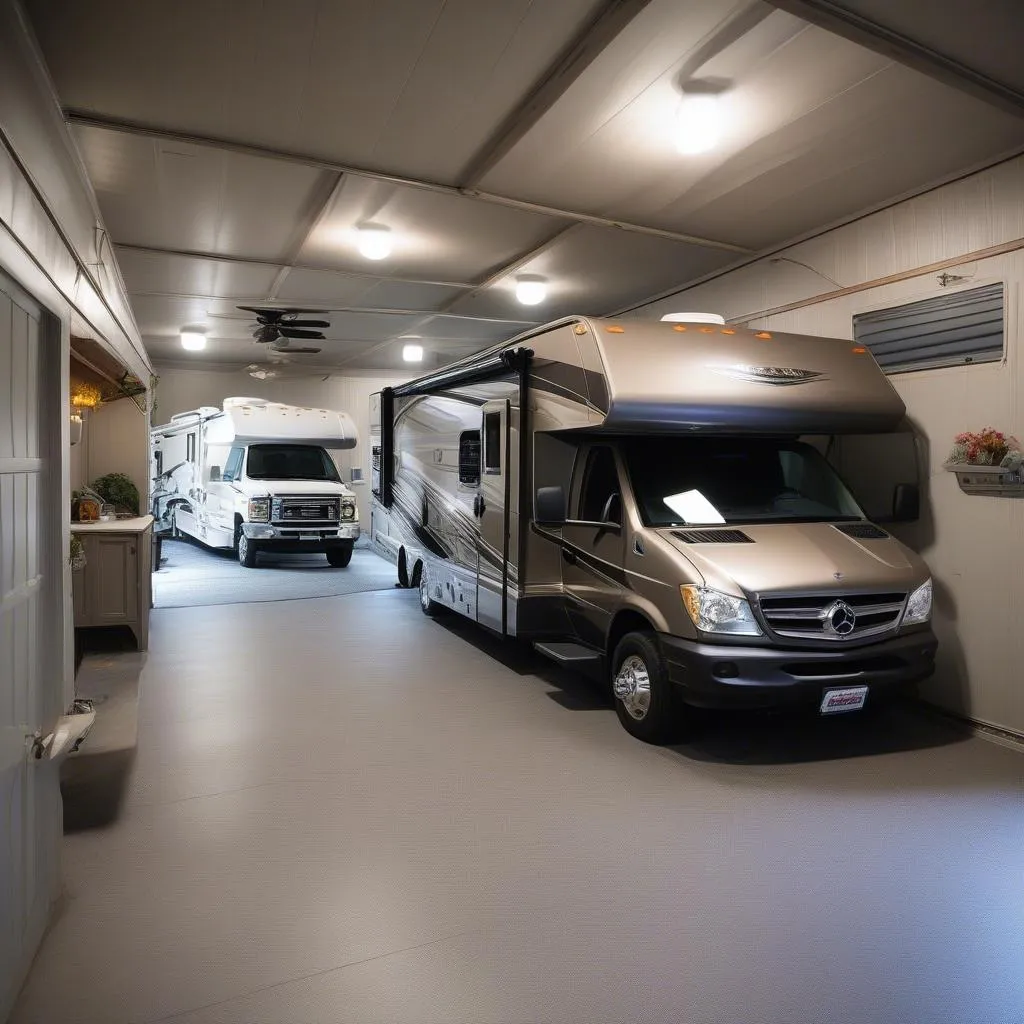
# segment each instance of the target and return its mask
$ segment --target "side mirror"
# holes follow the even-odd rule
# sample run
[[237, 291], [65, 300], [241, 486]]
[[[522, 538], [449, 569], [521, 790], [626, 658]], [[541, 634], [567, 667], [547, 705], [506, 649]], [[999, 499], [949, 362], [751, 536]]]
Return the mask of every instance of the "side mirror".
[[538, 523], [558, 524], [564, 523], [566, 519], [566, 502], [564, 489], [560, 486], [539, 487], [536, 492], [535, 503], [535, 518]]
[[216, 482], [221, 481], [222, 475], [221, 467], [216, 465], [210, 467], [210, 482]]
[[920, 491], [917, 484], [899, 484], [894, 488], [891, 522], [896, 523], [907, 523], [916, 522], [920, 517]]

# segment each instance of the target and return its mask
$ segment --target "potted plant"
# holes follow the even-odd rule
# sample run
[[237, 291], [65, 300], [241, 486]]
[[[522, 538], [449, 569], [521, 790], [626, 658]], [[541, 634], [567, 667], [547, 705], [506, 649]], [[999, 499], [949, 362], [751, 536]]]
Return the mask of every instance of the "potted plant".
[[965, 493], [995, 496], [1024, 497], [1024, 452], [1018, 439], [989, 426], [977, 432], [963, 432], [955, 436], [954, 444], [944, 468], [956, 474], [960, 487]]
[[115, 513], [125, 513], [136, 517], [139, 513], [140, 497], [136, 486], [128, 476], [122, 473], [110, 473], [99, 478], [92, 483], [91, 488], [102, 498], [104, 502], [114, 506]]

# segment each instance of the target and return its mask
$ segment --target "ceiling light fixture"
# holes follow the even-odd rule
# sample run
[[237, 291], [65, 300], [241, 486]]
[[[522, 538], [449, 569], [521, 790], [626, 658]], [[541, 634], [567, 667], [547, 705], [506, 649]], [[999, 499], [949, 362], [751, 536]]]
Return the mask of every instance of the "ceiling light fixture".
[[520, 275], [516, 280], [516, 298], [523, 305], [538, 305], [546, 300], [548, 292], [548, 286], [545, 278], [535, 275]]
[[402, 356], [404, 361], [410, 363], [422, 362], [424, 351], [422, 345], [408, 344], [402, 348]]
[[676, 132], [676, 145], [679, 152], [686, 155], [695, 155], [710, 151], [721, 139], [722, 113], [720, 99], [717, 95], [706, 93], [684, 93], [677, 115]]
[[180, 339], [182, 347], [188, 351], [200, 351], [205, 349], [207, 341], [205, 330], [196, 328], [183, 328], [180, 332]]
[[381, 260], [386, 258], [391, 254], [393, 245], [390, 229], [381, 225], [366, 224], [358, 227], [358, 244], [359, 252], [366, 258], [372, 260]]

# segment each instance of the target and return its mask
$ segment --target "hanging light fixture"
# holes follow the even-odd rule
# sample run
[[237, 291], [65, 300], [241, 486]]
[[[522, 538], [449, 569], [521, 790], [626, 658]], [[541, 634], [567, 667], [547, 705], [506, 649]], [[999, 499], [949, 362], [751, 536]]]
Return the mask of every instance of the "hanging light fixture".
[[358, 248], [361, 255], [370, 260], [381, 260], [386, 258], [392, 253], [393, 243], [390, 229], [381, 225], [367, 224], [358, 227]]
[[684, 92], [677, 115], [675, 142], [678, 152], [687, 155], [695, 155], [709, 151], [721, 140], [722, 114], [720, 96], [709, 93], [688, 93]]
[[537, 275], [521, 275], [516, 278], [516, 298], [523, 305], [538, 305], [546, 300], [548, 292], [548, 286], [545, 278]]
[[191, 327], [189, 328], [182, 328], [180, 332], [180, 339], [182, 347], [188, 351], [200, 351], [205, 349], [207, 341], [205, 329]]

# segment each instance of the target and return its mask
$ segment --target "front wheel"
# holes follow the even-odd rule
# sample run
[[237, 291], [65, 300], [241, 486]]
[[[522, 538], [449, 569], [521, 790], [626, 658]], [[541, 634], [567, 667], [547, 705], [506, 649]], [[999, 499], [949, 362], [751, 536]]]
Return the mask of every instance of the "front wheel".
[[326, 556], [329, 563], [332, 567], [343, 568], [348, 566], [351, 560], [353, 552], [353, 544], [348, 544], [328, 548], [326, 552]]
[[668, 678], [668, 672], [653, 633], [636, 631], [628, 634], [617, 645], [612, 660], [612, 689], [617, 714], [622, 725], [632, 736], [649, 743], [666, 743], [676, 738], [682, 729], [682, 704]]
[[256, 567], [257, 561], [257, 547], [255, 543], [247, 537], [245, 533], [241, 532], [238, 538], [238, 545], [237, 547], [238, 559], [241, 565], [248, 568]]

